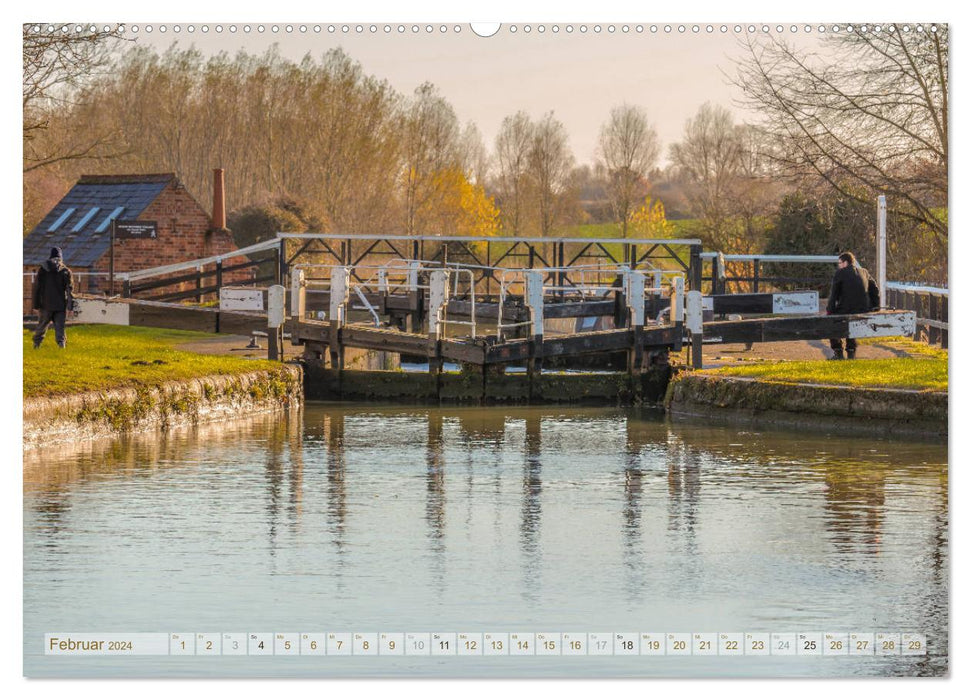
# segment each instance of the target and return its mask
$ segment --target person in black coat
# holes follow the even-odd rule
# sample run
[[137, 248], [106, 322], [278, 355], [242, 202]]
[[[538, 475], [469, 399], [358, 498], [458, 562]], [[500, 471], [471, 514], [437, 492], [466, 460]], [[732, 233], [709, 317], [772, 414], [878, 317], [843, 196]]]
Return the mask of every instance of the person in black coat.
[[33, 336], [33, 346], [36, 350], [42, 344], [49, 324], [54, 323], [56, 344], [63, 349], [66, 345], [65, 323], [67, 310], [73, 306], [73, 283], [71, 270], [63, 264], [60, 248], [54, 247], [50, 253], [50, 258], [44, 262], [38, 270], [33, 295], [33, 307], [39, 311], [39, 321]]
[[[866, 269], [861, 267], [852, 252], [844, 252], [839, 257], [838, 268], [834, 276], [827, 306], [827, 314], [854, 314], [865, 313], [879, 308], [880, 301], [878, 288]], [[834, 338], [829, 341], [835, 355], [830, 359], [839, 360], [844, 359], [844, 338]], [[845, 343], [846, 359], [854, 359], [858, 343], [852, 338], [846, 338]]]

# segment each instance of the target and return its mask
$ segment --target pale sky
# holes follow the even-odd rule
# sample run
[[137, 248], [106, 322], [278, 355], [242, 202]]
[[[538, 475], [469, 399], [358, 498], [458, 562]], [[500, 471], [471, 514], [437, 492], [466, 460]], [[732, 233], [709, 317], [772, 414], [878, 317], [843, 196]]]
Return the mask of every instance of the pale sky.
[[[731, 58], [743, 55], [732, 24], [724, 35], [716, 23], [710, 35], [703, 24], [695, 35], [689, 23], [681, 34], [674, 24], [669, 34], [661, 23], [653, 34], [651, 24], [585, 23], [585, 34], [576, 23], [568, 34], [566, 23], [544, 25], [545, 32], [539, 33], [539, 25], [503, 24], [496, 36], [478, 37], [467, 24], [449, 23], [444, 34], [438, 22], [430, 34], [423, 23], [416, 34], [409, 23], [401, 34], [396, 22], [386, 34], [383, 23], [375, 23], [376, 33], [370, 33], [370, 23], [340, 25], [320, 24], [294, 24], [288, 35], [285, 25], [264, 24], [264, 33], [257, 32], [258, 23], [250, 23], [250, 33], [244, 33], [245, 23], [223, 23], [219, 34], [212, 23], [204, 34], [199, 23], [190, 35], [184, 23], [177, 35], [170, 23], [163, 34], [156, 23], [149, 34], [141, 24], [135, 41], [163, 50], [176, 41], [181, 48], [193, 45], [207, 55], [221, 51], [262, 53], [276, 42], [282, 55], [298, 62], [308, 52], [318, 60], [327, 50], [340, 46], [370, 74], [388, 81], [399, 93], [408, 94], [425, 81], [433, 82], [455, 110], [461, 123], [476, 122], [490, 154], [502, 119], [522, 109], [536, 119], [551, 110], [566, 127], [578, 163], [593, 163], [599, 130], [613, 106], [626, 102], [643, 107], [660, 135], [665, 159], [669, 145], [680, 140], [685, 121], [707, 100], [732, 109], [739, 121], [748, 116], [732, 104], [739, 94], [722, 72], [733, 72]], [[785, 36], [805, 47], [819, 47], [821, 36], [816, 30], [806, 34], [802, 24], [795, 36], [786, 24]]]

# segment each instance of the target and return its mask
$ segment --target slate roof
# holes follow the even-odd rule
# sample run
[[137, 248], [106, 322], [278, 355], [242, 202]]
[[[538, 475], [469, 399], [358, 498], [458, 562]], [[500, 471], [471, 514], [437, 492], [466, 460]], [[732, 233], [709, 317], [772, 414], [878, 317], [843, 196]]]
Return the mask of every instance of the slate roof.
[[[70, 267], [89, 267], [109, 251], [110, 244], [110, 228], [100, 233], [96, 231], [116, 208], [125, 207], [116, 218], [136, 219], [176, 177], [172, 174], [82, 176], [74, 186], [23, 240], [23, 265], [38, 265], [47, 259], [51, 248], [56, 246], [61, 248], [65, 263]], [[95, 206], [100, 209], [77, 232], [73, 230]], [[53, 231], [48, 230], [70, 208], [75, 210]]]

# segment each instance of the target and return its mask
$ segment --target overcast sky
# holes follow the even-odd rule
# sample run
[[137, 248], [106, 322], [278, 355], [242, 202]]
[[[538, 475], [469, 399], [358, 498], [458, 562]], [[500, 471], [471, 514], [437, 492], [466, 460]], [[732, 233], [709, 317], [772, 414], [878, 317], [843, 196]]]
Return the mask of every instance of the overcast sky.
[[[569, 34], [567, 24], [545, 25], [543, 34], [537, 24], [504, 24], [496, 35], [482, 39], [466, 24], [449, 24], [444, 34], [437, 23], [430, 34], [423, 23], [415, 34], [410, 23], [402, 34], [395, 23], [387, 34], [383, 24], [375, 24], [376, 33], [370, 33], [371, 24], [361, 24], [364, 33], [356, 33], [357, 25], [335, 25], [335, 33], [328, 32], [330, 25], [292, 25], [293, 33], [286, 33], [287, 24], [267, 25], [261, 35], [253, 23], [245, 34], [244, 23], [223, 25], [220, 34], [211, 23], [206, 34], [199, 23], [191, 35], [184, 24], [177, 35], [170, 23], [162, 34], [157, 23], [148, 34], [140, 24], [136, 42], [164, 50], [175, 41], [183, 48], [193, 45], [205, 53], [246, 51], [261, 53], [277, 42], [283, 56], [299, 61], [307, 52], [317, 59], [328, 50], [340, 46], [370, 74], [389, 81], [400, 93], [408, 94], [425, 81], [433, 82], [454, 108], [461, 123], [476, 122], [490, 153], [502, 118], [523, 109], [536, 119], [550, 110], [566, 126], [574, 154], [580, 163], [593, 163], [599, 130], [612, 107], [625, 102], [642, 106], [659, 133], [665, 155], [670, 144], [679, 140], [685, 123], [706, 100], [732, 108], [739, 120], [750, 117], [732, 104], [740, 96], [724, 74], [733, 72], [732, 59], [743, 55], [732, 24], [724, 35], [716, 23], [710, 35], [703, 24], [695, 35], [688, 24], [682, 34], [674, 24], [669, 34], [661, 24], [653, 34], [650, 24], [586, 24], [584, 34], [577, 23]], [[820, 46], [819, 32], [805, 33], [803, 24], [794, 36], [786, 25], [785, 36], [808, 48]]]

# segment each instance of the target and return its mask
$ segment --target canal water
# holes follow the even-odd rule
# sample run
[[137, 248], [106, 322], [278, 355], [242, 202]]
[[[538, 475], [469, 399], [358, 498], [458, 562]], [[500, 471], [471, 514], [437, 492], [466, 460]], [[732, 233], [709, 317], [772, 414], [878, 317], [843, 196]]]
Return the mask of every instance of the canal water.
[[[944, 441], [912, 442], [732, 428], [672, 421], [650, 410], [587, 408], [415, 408], [311, 404], [286, 416], [258, 416], [159, 436], [134, 437], [56, 452], [24, 453], [24, 671], [28, 676], [445, 676], [449, 677], [824, 676], [944, 675], [948, 669], [948, 530], [947, 451]], [[218, 657], [159, 656], [70, 658], [44, 655], [44, 634], [51, 632], [570, 632], [915, 633], [927, 635], [926, 656], [611, 656], [435, 657], [426, 656]]]

